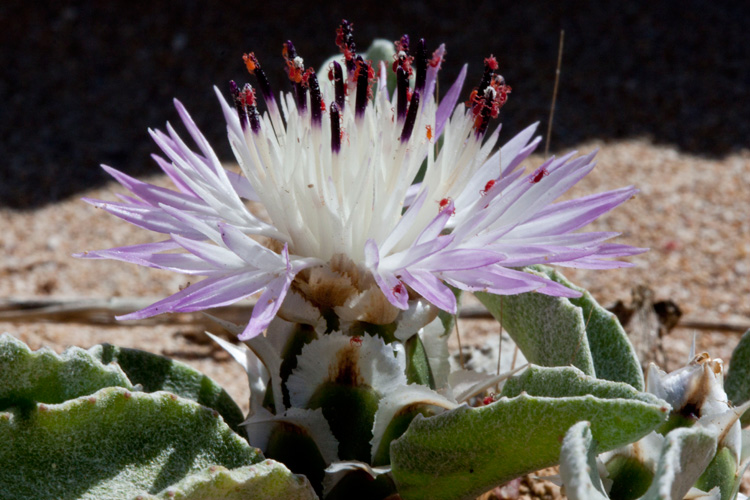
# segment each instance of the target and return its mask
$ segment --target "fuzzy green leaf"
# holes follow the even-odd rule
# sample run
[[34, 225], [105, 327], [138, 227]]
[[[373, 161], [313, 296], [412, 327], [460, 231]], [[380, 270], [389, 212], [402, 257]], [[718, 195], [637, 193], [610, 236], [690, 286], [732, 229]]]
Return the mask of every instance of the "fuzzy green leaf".
[[[746, 401], [750, 400], [750, 329], [742, 335], [742, 337], [732, 354], [728, 374], [724, 386], [728, 397], [734, 405], [738, 406]], [[750, 412], [746, 412], [741, 419], [743, 427], [750, 425]]]
[[582, 310], [572, 304], [566, 299], [554, 297], [532, 292], [516, 295], [502, 296], [477, 291], [476, 296], [496, 319], [502, 323], [503, 327], [513, 339], [530, 363], [546, 366], [563, 366], [574, 365], [588, 375], [596, 375], [589, 344], [585, 332], [585, 323]]
[[0, 339], [0, 411], [12, 406], [30, 407], [37, 403], [58, 404], [70, 399], [92, 394], [102, 388], [114, 386], [132, 389], [132, 385], [125, 373], [115, 364], [104, 364], [85, 350], [75, 347], [68, 348], [61, 356], [46, 347], [33, 352], [23, 342], [8, 334], [1, 334]]
[[162, 356], [136, 349], [119, 347], [108, 344], [102, 344], [90, 348], [89, 352], [104, 363], [115, 363], [120, 366], [133, 384], [140, 384], [145, 392], [167, 391], [214, 409], [220, 413], [228, 425], [234, 430], [244, 436], [244, 431], [239, 428], [244, 419], [243, 413], [228, 393], [215, 382], [208, 377], [187, 364]]
[[435, 383], [425, 348], [419, 335], [412, 335], [405, 343], [406, 365], [406, 374], [408, 383], [415, 383], [427, 386], [434, 390]]
[[393, 476], [403, 499], [450, 499], [473, 498], [482, 492], [525, 473], [556, 464], [559, 458], [562, 438], [572, 425], [582, 420], [590, 420], [592, 435], [603, 452], [637, 440], [663, 422], [670, 408], [659, 400], [647, 402], [640, 396], [630, 399], [621, 397], [606, 399], [590, 395], [557, 398], [537, 397], [522, 394], [511, 399], [504, 397], [492, 404], [478, 408], [461, 407], [427, 419], [418, 414], [404, 434], [391, 444], [391, 461]]
[[574, 305], [582, 309], [583, 316], [586, 320], [586, 332], [594, 363], [597, 378], [627, 383], [639, 390], [644, 390], [645, 386], [642, 368], [631, 343], [624, 329], [615, 315], [600, 305], [588, 291], [571, 283], [559, 272], [551, 268], [543, 266], [535, 266], [536, 270], [546, 274], [550, 279], [582, 293], [582, 297], [567, 299]]
[[644, 500], [660, 500], [679, 499], [683, 498], [712, 460], [716, 451], [717, 443], [717, 437], [715, 432], [702, 427], [695, 426], [690, 428], [681, 427], [670, 432], [666, 435], [652, 484], [642, 498]]
[[723, 447], [716, 453], [711, 462], [695, 484], [696, 487], [704, 491], [708, 491], [715, 487], [719, 487], [721, 495], [721, 500], [731, 500], [735, 491], [735, 482], [741, 482], [741, 474], [738, 478], [738, 465], [736, 460], [729, 448]]
[[230, 470], [220, 466], [215, 466], [191, 475], [156, 495], [141, 496], [142, 500], [215, 500], [220, 498], [224, 500], [245, 500], [249, 499], [278, 500], [317, 500], [317, 496], [304, 476], [292, 474], [283, 464], [269, 459], [259, 463]]
[[560, 458], [560, 474], [564, 484], [566, 496], [571, 500], [602, 500], [608, 498], [599, 475], [596, 460], [596, 444], [592, 437], [589, 423], [584, 421], [576, 424], [569, 429], [563, 441]]
[[499, 321], [502, 308], [503, 325], [530, 362], [546, 366], [563, 366], [573, 364], [588, 374], [607, 380], [625, 382], [640, 390], [645, 389], [642, 371], [634, 350], [624, 330], [615, 316], [599, 305], [587, 291], [570, 283], [563, 275], [552, 269], [544, 266], [535, 266], [525, 270], [550, 279], [582, 293], [581, 297], [571, 299], [552, 297], [537, 293], [531, 293], [502, 297], [485, 293], [475, 294]]
[[232, 469], [257, 463], [263, 459], [262, 455], [228, 427], [217, 412], [189, 400], [164, 392], [151, 393], [131, 392], [123, 388], [109, 387], [90, 395], [55, 405], [38, 404], [32, 408], [15, 408], [0, 414], [0, 498], [19, 500], [47, 498], [72, 499], [133, 498], [137, 495], [156, 494], [188, 476], [215, 465]]
[[665, 411], [669, 410], [668, 404], [651, 394], [637, 391], [629, 384], [598, 379], [586, 375], [575, 367], [544, 367], [531, 365], [522, 373], [509, 379], [504, 386], [501, 395], [508, 397], [514, 397], [519, 395], [523, 392], [533, 396], [546, 397], [566, 397], [592, 395], [598, 398], [607, 399], [621, 398], [639, 400], [650, 405], [664, 405]]

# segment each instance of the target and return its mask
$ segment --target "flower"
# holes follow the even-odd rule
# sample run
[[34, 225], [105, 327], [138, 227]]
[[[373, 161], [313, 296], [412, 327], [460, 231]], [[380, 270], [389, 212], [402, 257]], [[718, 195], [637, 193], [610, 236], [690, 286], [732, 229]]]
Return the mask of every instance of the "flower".
[[[540, 263], [589, 268], [614, 268], [629, 264], [606, 259], [636, 254], [644, 250], [605, 242], [616, 232], [574, 232], [637, 193], [633, 186], [559, 203], [552, 203], [594, 168], [593, 156], [552, 158], [530, 175], [517, 168], [540, 142], [532, 138], [536, 124], [524, 130], [493, 154], [500, 128], [488, 135], [487, 126], [506, 102], [510, 89], [498, 73], [496, 59], [486, 58], [483, 78], [466, 105], [455, 106], [466, 75], [466, 67], [439, 103], [434, 90], [445, 50], [441, 45], [429, 59], [422, 39], [411, 56], [408, 35], [399, 40], [392, 68], [396, 75], [396, 91], [389, 97], [386, 65], [381, 63], [377, 78], [372, 64], [356, 54], [351, 25], [344, 20], [336, 35], [344, 59], [329, 66], [328, 81], [321, 85], [315, 72], [306, 68], [291, 42], [285, 42], [283, 52], [293, 92], [275, 97], [255, 54], [243, 56], [248, 70], [255, 75], [268, 111], [259, 113], [255, 88], [230, 84], [233, 108], [216, 89], [227, 124], [228, 136], [242, 175], [226, 170], [182, 104], [175, 100], [176, 109], [199, 151], [192, 150], [168, 123], [166, 132], [149, 132], [168, 159], [153, 157], [175, 184], [175, 191], [136, 180], [108, 166], [102, 167], [133, 194], [117, 202], [86, 200], [144, 229], [166, 234], [162, 242], [87, 252], [82, 257], [114, 259], [206, 278], [121, 320], [143, 318], [166, 312], [188, 312], [226, 305], [262, 291], [241, 340], [259, 335], [277, 314], [291, 320], [313, 323], [331, 319], [387, 324], [406, 312], [424, 309], [424, 302], [454, 314], [457, 300], [448, 285], [464, 290], [508, 294], [533, 291], [558, 296], [578, 296], [573, 290], [515, 268]], [[247, 208], [247, 200], [259, 202], [267, 214], [266, 220]], [[414, 183], [424, 164], [424, 179]]]

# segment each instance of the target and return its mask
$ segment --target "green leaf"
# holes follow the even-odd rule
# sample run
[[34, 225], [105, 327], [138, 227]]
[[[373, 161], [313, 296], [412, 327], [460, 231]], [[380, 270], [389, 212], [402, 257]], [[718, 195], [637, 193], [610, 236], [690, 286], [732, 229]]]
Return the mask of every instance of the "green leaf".
[[510, 378], [504, 386], [501, 395], [507, 397], [515, 397], [524, 392], [532, 396], [549, 397], [566, 397], [592, 395], [598, 398], [609, 399], [623, 398], [639, 400], [645, 403], [653, 405], [663, 405], [665, 413], [669, 411], [669, 405], [654, 395], [636, 390], [629, 384], [598, 379], [587, 375], [574, 367], [543, 367], [531, 365], [521, 374]]
[[106, 365], [86, 351], [76, 347], [70, 347], [61, 356], [46, 347], [33, 352], [21, 341], [8, 334], [1, 334], [0, 342], [0, 411], [12, 406], [33, 407], [36, 402], [55, 404], [78, 397], [91, 394], [105, 387], [117, 386], [132, 389], [133, 386], [124, 372], [115, 364]]
[[136, 349], [119, 347], [108, 344], [102, 344], [90, 348], [89, 352], [104, 363], [115, 363], [120, 366], [133, 384], [140, 384], [145, 392], [167, 391], [214, 409], [220, 413], [228, 425], [236, 432], [244, 436], [244, 431], [239, 428], [244, 419], [243, 413], [231, 397], [224, 389], [211, 379], [187, 364], [162, 356]]
[[567, 299], [549, 296], [534, 292], [505, 296], [496, 295], [476, 291], [476, 296], [496, 319], [502, 323], [503, 327], [513, 339], [530, 363], [546, 366], [563, 366], [574, 365], [588, 375], [595, 375], [595, 369], [584, 327], [585, 323], [581, 309], [571, 304]]
[[281, 462], [299, 474], [304, 474], [315, 488], [322, 491], [322, 484], [325, 474], [326, 463], [313, 438], [298, 426], [286, 423], [280, 423], [271, 432], [265, 449], [265, 454]]
[[405, 342], [406, 364], [406, 375], [408, 383], [416, 383], [435, 389], [435, 383], [425, 348], [419, 335], [413, 335]]
[[562, 438], [572, 425], [582, 420], [591, 421], [591, 434], [604, 451], [635, 441], [663, 422], [669, 407], [659, 400], [659, 404], [645, 402], [642, 397], [605, 399], [590, 395], [558, 398], [538, 397], [522, 394], [511, 399], [504, 397], [492, 404], [478, 408], [461, 407], [427, 419], [417, 416], [404, 434], [391, 445], [391, 471], [403, 499], [449, 499], [470, 498], [522, 474], [556, 464], [559, 458]]
[[[442, 309], [438, 311], [438, 316], [443, 326], [444, 330], [443, 335], [449, 335], [453, 332], [457, 318], [457, 315], [448, 313]], [[457, 308], [460, 310], [463, 292], [462, 290], [449, 285], [448, 286], [453, 293], [456, 298]]]
[[737, 478], [738, 469], [738, 465], [736, 460], [729, 448], [724, 447], [716, 453], [711, 462], [695, 484], [696, 487], [704, 491], [708, 491], [717, 486], [720, 488], [721, 496], [721, 500], [731, 500], [735, 489], [735, 481], [741, 481], [741, 476]]
[[245, 500], [254, 498], [266, 500], [317, 500], [317, 496], [304, 476], [292, 474], [284, 465], [273, 460], [264, 460], [263, 462], [230, 470], [220, 466], [215, 466], [191, 475], [156, 495], [141, 495], [139, 500], [217, 500]]
[[639, 498], [647, 491], [653, 480], [654, 473], [637, 458], [633, 456], [617, 455], [608, 461], [606, 465], [609, 477], [612, 481], [610, 496], [612, 500], [635, 500]]
[[308, 404], [308, 408], [312, 409], [321, 408], [324, 416], [329, 423], [331, 430], [339, 443], [339, 459], [344, 460], [356, 460], [367, 463], [370, 459], [370, 441], [372, 437], [372, 428], [375, 414], [381, 396], [369, 386], [352, 386], [331, 382], [327, 382], [320, 385], [315, 391]]
[[552, 297], [537, 293], [530, 293], [512, 296], [501, 297], [485, 293], [476, 294], [495, 317], [500, 319], [500, 304], [502, 299], [503, 325], [530, 362], [547, 366], [563, 366], [573, 364], [587, 373], [603, 379], [628, 383], [639, 390], [644, 390], [644, 381], [641, 367], [631, 343], [616, 317], [598, 304], [586, 290], [570, 283], [563, 275], [548, 267], [536, 266], [525, 271], [550, 279], [582, 293], [581, 297], [572, 299]]
[[[728, 373], [724, 385], [727, 395], [734, 405], [738, 406], [746, 401], [750, 400], [750, 330], [744, 333], [732, 354]], [[750, 425], [750, 412], [746, 412], [741, 419], [743, 427]]]
[[565, 486], [566, 496], [571, 500], [603, 500], [608, 498], [598, 472], [596, 461], [596, 444], [592, 437], [589, 422], [582, 421], [571, 427], [566, 434], [562, 445], [560, 457], [560, 475]]
[[70, 400], [58, 405], [39, 404], [26, 413], [17, 408], [0, 414], [0, 497], [18, 500], [34, 500], [42, 498], [78, 499], [131, 498], [137, 495], [156, 494], [188, 476], [215, 465], [232, 469], [257, 463], [263, 459], [262, 455], [228, 427], [217, 412], [189, 400], [164, 392], [151, 393], [131, 392], [122, 388], [112, 387], [103, 389], [92, 395]]
[[545, 273], [550, 279], [582, 293], [582, 297], [567, 299], [574, 305], [581, 308], [583, 315], [586, 320], [586, 331], [596, 371], [597, 378], [628, 383], [640, 391], [644, 390], [645, 386], [642, 368], [630, 340], [616, 316], [611, 312], [601, 306], [588, 291], [569, 282], [562, 274], [551, 268], [543, 266], [535, 266], [536, 270]]
[[647, 500], [660, 500], [679, 499], [683, 498], [712, 460], [716, 451], [717, 443], [716, 433], [706, 428], [696, 426], [689, 428], [684, 427], [673, 430], [666, 435], [657, 466], [653, 482], [642, 499]]

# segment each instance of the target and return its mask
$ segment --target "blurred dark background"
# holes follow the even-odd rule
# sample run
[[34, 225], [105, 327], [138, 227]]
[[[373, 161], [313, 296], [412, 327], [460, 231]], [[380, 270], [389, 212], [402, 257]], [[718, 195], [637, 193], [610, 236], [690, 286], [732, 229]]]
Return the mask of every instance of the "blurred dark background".
[[504, 138], [537, 120], [545, 132], [553, 86], [559, 33], [565, 29], [565, 52], [551, 149], [565, 149], [585, 140], [643, 137], [703, 156], [721, 156], [749, 146], [750, 138], [750, 24], [742, 2], [682, 1], [563, 1], [487, 2], [367, 0], [329, 3], [256, 1], [49, 2], [5, 0], [0, 7], [0, 206], [30, 209], [70, 196], [107, 180], [98, 165], [103, 162], [135, 175], [158, 171], [148, 155], [156, 150], [145, 129], [178, 121], [171, 97], [180, 98], [224, 160], [231, 159], [221, 112], [212, 90], [214, 83], [224, 90], [227, 80], [250, 81], [240, 55], [252, 50], [259, 56], [276, 90], [287, 89], [282, 80], [281, 43], [291, 38], [307, 65], [317, 66], [335, 52], [334, 31], [343, 16], [354, 23], [358, 48], [364, 50], [375, 37], [394, 40], [404, 33], [427, 39], [429, 51], [445, 41], [448, 51], [441, 80], [446, 86], [466, 61], [471, 67], [464, 94], [479, 82], [483, 58], [491, 53], [499, 58], [500, 68], [514, 92], [503, 112]]

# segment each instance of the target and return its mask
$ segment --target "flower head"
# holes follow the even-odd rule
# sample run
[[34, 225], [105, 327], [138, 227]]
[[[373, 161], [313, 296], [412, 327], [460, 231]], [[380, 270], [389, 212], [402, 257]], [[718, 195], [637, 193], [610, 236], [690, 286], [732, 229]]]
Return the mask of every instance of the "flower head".
[[[376, 67], [356, 53], [351, 24], [344, 22], [336, 34], [344, 60], [330, 64], [325, 79], [306, 67], [291, 41], [285, 42], [283, 53], [293, 92], [274, 96], [258, 58], [252, 53], [243, 57], [249, 72], [254, 74], [267, 111], [260, 113], [255, 88], [230, 84], [230, 103], [216, 90], [227, 124], [228, 136], [242, 175], [226, 170], [181, 103], [174, 104], [198, 151], [187, 145], [172, 127], [149, 132], [168, 159], [153, 157], [175, 184], [175, 191], [138, 181], [110, 167], [103, 167], [134, 195], [115, 202], [88, 200], [135, 225], [167, 235], [162, 242], [89, 252], [84, 257], [116, 259], [206, 278], [124, 319], [138, 319], [166, 312], [186, 312], [226, 305], [262, 291], [242, 339], [261, 334], [274, 316], [314, 323], [333, 313], [341, 320], [386, 324], [425, 301], [453, 314], [457, 304], [449, 285], [465, 290], [507, 294], [535, 291], [551, 295], [577, 296], [573, 290], [515, 269], [537, 263], [593, 268], [613, 268], [628, 264], [606, 259], [630, 255], [643, 250], [604, 242], [616, 233], [574, 232], [637, 193], [632, 187], [557, 203], [553, 202], [594, 168], [593, 156], [551, 158], [537, 171], [527, 175], [519, 166], [538, 144], [531, 125], [493, 154], [500, 128], [488, 135], [488, 121], [497, 117], [510, 92], [493, 57], [487, 58], [481, 81], [466, 105], [455, 106], [466, 75], [466, 66], [439, 103], [434, 90], [445, 50], [441, 45], [430, 58], [421, 39], [411, 55], [408, 36], [399, 39], [393, 64]], [[247, 200], [260, 202], [268, 217], [262, 218], [248, 209]], [[387, 71], [395, 71], [397, 84], [391, 97], [386, 86]], [[424, 177], [414, 182], [423, 167]]]

